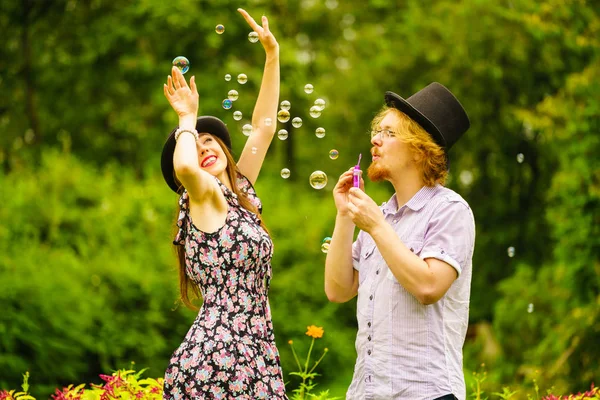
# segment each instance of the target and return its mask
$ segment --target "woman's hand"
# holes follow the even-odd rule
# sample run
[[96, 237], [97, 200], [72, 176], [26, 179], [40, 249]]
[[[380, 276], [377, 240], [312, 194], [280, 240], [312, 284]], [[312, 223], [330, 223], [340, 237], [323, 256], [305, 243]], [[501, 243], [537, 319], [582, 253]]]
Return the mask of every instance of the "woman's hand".
[[267, 54], [278, 52], [279, 47], [274, 35], [270, 32], [269, 27], [268, 21], [266, 16], [262, 16], [262, 27], [258, 25], [252, 17], [243, 9], [239, 8], [238, 11], [245, 18], [247, 22], [250, 26], [258, 35], [260, 41]]
[[194, 75], [190, 80], [190, 87], [187, 83], [181, 72], [177, 67], [173, 66], [171, 73], [168, 77], [167, 84], [164, 84], [164, 92], [165, 96], [174, 110], [175, 110], [180, 118], [190, 116], [196, 117], [198, 110], [199, 95], [197, 89]]

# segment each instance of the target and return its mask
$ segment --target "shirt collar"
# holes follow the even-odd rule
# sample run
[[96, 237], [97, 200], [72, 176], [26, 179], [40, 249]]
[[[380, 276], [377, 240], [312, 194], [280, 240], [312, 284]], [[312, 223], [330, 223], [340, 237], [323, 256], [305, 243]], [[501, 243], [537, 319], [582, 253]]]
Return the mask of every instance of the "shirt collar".
[[[440, 185], [436, 184], [435, 186], [424, 186], [404, 205], [414, 211], [418, 211], [423, 208], [426, 203], [432, 198], [439, 189]], [[390, 214], [395, 214], [401, 210], [398, 205], [396, 193], [394, 193], [388, 202], [382, 205], [382, 210], [385, 215]]]

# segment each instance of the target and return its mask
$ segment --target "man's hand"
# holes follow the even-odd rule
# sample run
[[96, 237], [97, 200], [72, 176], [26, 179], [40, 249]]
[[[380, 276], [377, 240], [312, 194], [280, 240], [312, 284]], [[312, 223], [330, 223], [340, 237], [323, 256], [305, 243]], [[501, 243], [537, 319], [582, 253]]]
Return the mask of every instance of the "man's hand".
[[[346, 217], [348, 216], [348, 205], [349, 199], [348, 194], [350, 189], [353, 185], [353, 172], [354, 168], [352, 167], [341, 175], [336, 185], [333, 190], [333, 194], [336, 207], [340, 215]], [[361, 189], [365, 190], [364, 189], [364, 182], [361, 177]]]
[[360, 229], [368, 233], [381, 224], [385, 221], [383, 214], [376, 203], [362, 190], [358, 188], [351, 187], [348, 192], [348, 199], [347, 206], [348, 214], [351, 218], [354, 224]]

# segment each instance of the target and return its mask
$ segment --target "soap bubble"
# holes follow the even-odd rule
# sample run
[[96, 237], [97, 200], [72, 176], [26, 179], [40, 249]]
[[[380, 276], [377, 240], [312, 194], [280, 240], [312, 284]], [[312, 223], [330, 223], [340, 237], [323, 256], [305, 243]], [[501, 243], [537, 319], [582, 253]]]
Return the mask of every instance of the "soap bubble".
[[316, 189], [321, 189], [325, 187], [327, 183], [327, 175], [322, 171], [317, 170], [313, 172], [310, 176], [309, 181], [311, 186]]
[[222, 103], [222, 107], [227, 110], [232, 108], [232, 101], [228, 99], [224, 99]]
[[241, 73], [241, 74], [238, 75], [237, 80], [239, 84], [244, 84], [246, 83], [248, 79], [246, 74]]
[[290, 170], [286, 168], [283, 168], [280, 173], [281, 177], [285, 179], [289, 178], [290, 174]]
[[314, 89], [312, 84], [306, 84], [304, 88], [305, 93], [309, 94], [313, 92]]
[[517, 162], [519, 163], [523, 163], [524, 159], [524, 155], [522, 153], [518, 153], [520, 154], [517, 154]]
[[322, 242], [321, 246], [321, 250], [323, 253], [327, 253], [329, 249], [332, 238], [330, 237], [325, 237]]
[[330, 149], [329, 155], [330, 159], [335, 160], [339, 157], [339, 153], [338, 150], [334, 149], [332, 149], [331, 151]]
[[310, 115], [312, 118], [316, 118], [320, 117], [321, 113], [321, 111], [318, 106], [312, 106], [310, 109]]
[[252, 154], [256, 154], [257, 153], [257, 149], [256, 147], [252, 147], [251, 150]]
[[225, 81], [229, 81], [231, 80], [231, 76], [230, 74], [226, 74], [224, 77]]
[[289, 110], [291, 107], [291, 103], [289, 101], [285, 100], [280, 103], [280, 107], [282, 110], [289, 111]]
[[532, 313], [534, 311], [534, 307], [533, 303], [529, 303], [528, 306], [527, 311], [528, 313]]
[[508, 247], [507, 252], [508, 256], [512, 258], [513, 256], [514, 258], [515, 252], [515, 248], [511, 246], [512, 247]]
[[278, 138], [281, 140], [286, 140], [288, 137], [288, 131], [286, 129], [282, 129], [278, 131]]
[[246, 136], [250, 136], [252, 132], [252, 125], [250, 124], [244, 124], [242, 128], [242, 133]]
[[315, 136], [316, 134], [317, 138], [323, 138], [325, 136], [326, 132], [324, 128], [320, 127], [318, 127], [315, 131]]
[[225, 29], [223, 25], [222, 24], [218, 24], [215, 29], [215, 30], [217, 34], [221, 34], [223, 33]]
[[259, 36], [257, 32], [256, 32], [253, 31], [248, 34], [248, 39], [251, 43], [255, 43], [258, 42], [259, 38]]
[[320, 98], [318, 99], [316, 99], [314, 103], [314, 106], [318, 107], [321, 112], [325, 107], [326, 101]]
[[272, 119], [270, 118], [265, 118], [265, 121], [264, 119], [265, 126], [271, 126], [272, 124]]
[[235, 111], [233, 114], [233, 116], [234, 120], [238, 121], [242, 119], [242, 112], [240, 111]]
[[469, 186], [472, 184], [473, 180], [473, 175], [471, 171], [467, 170], [463, 170], [459, 175], [459, 179], [461, 183], [465, 186]]
[[278, 112], [278, 120], [283, 123], [285, 123], [290, 120], [290, 115], [289, 111], [283, 109]]
[[239, 97], [239, 94], [237, 90], [233, 89], [228, 92], [228, 99], [232, 101], [236, 101]]
[[293, 117], [292, 123], [293, 127], [298, 128], [300, 128], [302, 125], [302, 119], [299, 117], [295, 117], [294, 119]]
[[182, 56], [177, 56], [179, 57], [174, 58], [172, 62], [173, 66], [177, 67], [182, 73], [183, 74], [185, 74], [189, 69], [190, 62], [189, 61], [186, 57]]

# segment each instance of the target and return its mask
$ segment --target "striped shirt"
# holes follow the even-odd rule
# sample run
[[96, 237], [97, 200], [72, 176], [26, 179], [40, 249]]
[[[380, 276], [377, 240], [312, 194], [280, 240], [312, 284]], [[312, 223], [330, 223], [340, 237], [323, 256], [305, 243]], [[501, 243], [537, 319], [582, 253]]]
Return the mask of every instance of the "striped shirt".
[[430, 400], [452, 393], [460, 400], [465, 400], [466, 394], [462, 363], [462, 349], [467, 329], [475, 229], [474, 218], [470, 207], [462, 197], [453, 191], [440, 185], [422, 188], [403, 207], [398, 207], [395, 195], [380, 207], [385, 218], [405, 245], [422, 259], [435, 258], [444, 261], [457, 270], [458, 276], [443, 297], [434, 304], [424, 306], [396, 280], [370, 235], [361, 230], [353, 246], [353, 267], [360, 272], [357, 305], [358, 331], [356, 341], [357, 358], [352, 382], [347, 393], [347, 400], [409, 399], [414, 400]]

